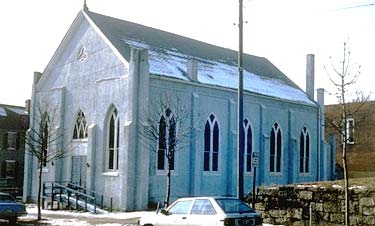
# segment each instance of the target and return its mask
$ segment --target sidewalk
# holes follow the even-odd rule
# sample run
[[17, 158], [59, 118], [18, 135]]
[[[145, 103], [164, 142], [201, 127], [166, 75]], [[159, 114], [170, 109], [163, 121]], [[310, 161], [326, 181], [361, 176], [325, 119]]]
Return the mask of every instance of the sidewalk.
[[[95, 214], [87, 212], [74, 211], [56, 210], [42, 210], [42, 216], [43, 220], [41, 224], [53, 225], [68, 226], [88, 226], [95, 225], [116, 226], [120, 226], [124, 225], [128, 226], [132, 226], [136, 225], [139, 217], [154, 214], [154, 211], [121, 212], [114, 212], [106, 214]], [[27, 209], [28, 215], [24, 217], [19, 217], [19, 225], [31, 225], [27, 223], [36, 220], [37, 216], [37, 205], [31, 204], [27, 205]]]

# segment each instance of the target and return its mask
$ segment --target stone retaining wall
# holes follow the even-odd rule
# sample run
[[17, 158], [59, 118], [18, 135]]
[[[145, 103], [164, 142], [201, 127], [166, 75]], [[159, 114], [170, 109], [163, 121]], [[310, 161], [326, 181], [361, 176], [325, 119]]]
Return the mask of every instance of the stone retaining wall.
[[[310, 225], [310, 220], [312, 225], [330, 226], [343, 225], [345, 216], [345, 206], [344, 189], [339, 186], [328, 187], [308, 186], [290, 186], [286, 187], [277, 187], [261, 188], [257, 189], [257, 201], [254, 208], [262, 214], [264, 223], [277, 224], [281, 225], [306, 226]], [[366, 226], [375, 225], [375, 189], [366, 187], [356, 187], [350, 189], [350, 217], [351, 225], [357, 225]], [[247, 201], [251, 203], [251, 193]]]

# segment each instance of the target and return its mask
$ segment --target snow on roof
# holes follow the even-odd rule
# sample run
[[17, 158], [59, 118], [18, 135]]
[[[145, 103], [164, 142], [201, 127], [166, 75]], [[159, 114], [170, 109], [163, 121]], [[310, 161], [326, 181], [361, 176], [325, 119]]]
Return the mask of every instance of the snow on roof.
[[0, 106], [0, 116], [6, 117], [7, 115], [7, 114], [4, 108]]
[[[145, 26], [127, 21], [114, 18], [95, 13], [87, 10], [85, 13], [101, 32], [128, 62], [130, 59], [130, 48], [149, 49], [149, 57], [150, 73], [184, 80], [188, 81], [187, 71], [188, 59], [195, 59], [198, 63], [198, 82], [205, 84], [237, 89], [238, 80], [237, 69], [237, 51], [224, 48], [168, 32]], [[265, 58], [248, 54], [244, 54], [244, 88], [246, 91], [272, 97], [310, 105], [317, 105], [314, 101], [310, 99], [305, 92], [301, 89], [281, 71]]]
[[[183, 80], [189, 80], [187, 76], [187, 68], [188, 62], [192, 57], [182, 53], [175, 49], [173, 50], [160, 49], [139, 41], [123, 39], [124, 42], [132, 47], [149, 50], [149, 59], [150, 73], [153, 74], [171, 77]], [[303, 91], [287, 84], [278, 79], [266, 78], [248, 71], [244, 68], [244, 90], [255, 93], [267, 96], [311, 104], [314, 104]], [[229, 65], [222, 62], [197, 58], [195, 58], [198, 62], [198, 82], [205, 84], [219, 86], [227, 88], [238, 89], [238, 71], [237, 66]]]
[[7, 109], [8, 109], [16, 113], [16, 114], [23, 115], [27, 115], [27, 112], [25, 112], [25, 108], [23, 107], [12, 106], [8, 106]]

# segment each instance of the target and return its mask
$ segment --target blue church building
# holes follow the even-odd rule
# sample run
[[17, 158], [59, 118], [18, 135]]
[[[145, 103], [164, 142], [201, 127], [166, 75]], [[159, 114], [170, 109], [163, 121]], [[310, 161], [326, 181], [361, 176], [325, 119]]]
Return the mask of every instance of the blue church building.
[[[173, 131], [182, 130], [186, 127], [192, 128], [183, 145], [173, 156], [171, 183], [171, 200], [184, 196], [222, 195], [236, 197], [238, 164], [237, 143], [237, 52], [167, 32], [92, 12], [85, 8], [79, 12], [43, 73], [35, 72], [30, 114], [30, 127], [39, 130], [40, 120], [46, 113], [51, 120], [47, 127], [62, 136], [63, 142], [49, 143], [47, 148], [69, 148], [65, 157], [43, 166], [43, 181], [66, 181], [79, 182], [87, 188], [113, 198], [113, 207], [125, 211], [146, 209], [150, 204], [165, 201], [167, 167], [163, 145], [167, 146], [172, 132], [163, 130], [166, 123], [173, 123]], [[323, 90], [318, 91], [318, 101], [314, 101], [314, 55], [307, 55], [307, 92], [300, 88], [266, 58], [244, 54], [244, 118], [243, 122], [245, 155], [244, 164], [245, 193], [251, 192], [254, 173], [251, 158], [253, 152], [259, 152], [259, 163], [256, 171], [257, 185], [278, 185], [331, 179], [334, 154], [324, 139], [324, 105]], [[155, 110], [152, 106], [163, 101], [166, 97], [176, 97], [189, 113], [188, 125], [180, 125], [173, 119], [176, 109], [170, 107], [171, 114], [162, 112], [156, 122], [164, 135], [147, 142], [142, 139], [141, 130]], [[35, 200], [37, 196], [38, 160], [29, 154], [25, 158], [24, 198]]]

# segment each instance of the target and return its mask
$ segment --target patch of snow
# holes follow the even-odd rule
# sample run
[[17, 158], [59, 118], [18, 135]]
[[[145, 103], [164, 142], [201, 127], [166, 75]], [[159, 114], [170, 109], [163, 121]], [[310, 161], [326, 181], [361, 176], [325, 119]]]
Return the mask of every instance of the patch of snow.
[[170, 77], [172, 77], [184, 80], [188, 80], [187, 76], [187, 70], [188, 58], [172, 52], [173, 51], [165, 51], [168, 53], [162, 53], [164, 52], [150, 50], [149, 53], [149, 59], [150, 73], [153, 74], [162, 75]]
[[367, 186], [363, 186], [355, 185], [348, 188], [351, 189], [357, 189], [364, 190], [368, 188]]
[[108, 223], [104, 224], [95, 224], [98, 226], [123, 226], [123, 224], [117, 224]]
[[[149, 49], [149, 69], [151, 74], [165, 76], [185, 80], [189, 80], [187, 76], [187, 69], [188, 61], [192, 57], [181, 53], [178, 50], [173, 48], [169, 50], [154, 47], [140, 41], [126, 39], [122, 39], [125, 43], [133, 47], [145, 49]], [[244, 70], [243, 78], [244, 90], [267, 96], [300, 102], [310, 104], [314, 104], [303, 91], [299, 89], [284, 83], [280, 80], [268, 78]], [[228, 88], [237, 89], [238, 87], [238, 70], [236, 65], [231, 65], [227, 64], [221, 60], [215, 61], [198, 58], [195, 57], [198, 63], [198, 80], [200, 83]]]
[[14, 107], [11, 106], [7, 107], [8, 109], [20, 115], [27, 115], [27, 112], [25, 112], [25, 109], [21, 107]]
[[317, 185], [307, 184], [303, 184], [301, 185], [297, 185], [297, 188], [317, 188]]
[[[42, 209], [42, 215], [54, 215], [69, 216], [76, 217], [97, 218], [104, 218], [125, 219], [129, 219], [144, 216], [154, 215], [156, 211], [146, 211], [124, 212], [109, 212], [102, 214], [96, 214], [88, 212], [73, 211], [57, 210], [50, 210]], [[37, 214], [37, 206], [35, 205], [27, 205], [27, 213], [32, 214]]]
[[124, 42], [129, 45], [136, 48], [143, 49], [149, 49], [149, 45], [143, 42], [139, 41], [132, 40], [128, 39], [123, 39]]
[[67, 226], [87, 226], [91, 225], [84, 221], [75, 219], [48, 219], [40, 222], [41, 223], [45, 223], [49, 225]]
[[282, 225], [276, 225], [264, 223], [263, 222], [262, 226], [284, 226]]
[[[290, 86], [283, 83], [279, 80], [266, 78], [244, 70], [243, 79], [243, 84], [244, 90], [260, 94], [284, 99], [297, 101], [312, 104], [314, 103], [300, 90], [296, 88]], [[214, 85], [223, 86], [229, 88], [237, 89], [238, 83], [237, 66], [233, 66], [218, 62], [211, 61], [209, 64], [200, 62], [198, 73], [198, 80], [202, 83]]]
[[331, 186], [333, 187], [331, 188], [342, 189], [343, 187], [343, 186], [335, 184]]

